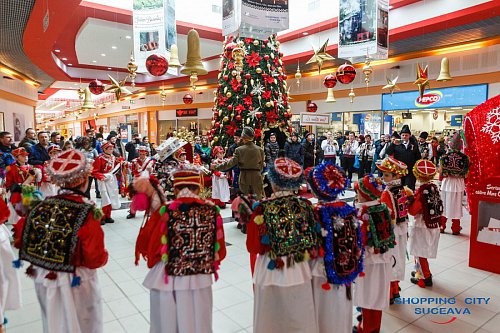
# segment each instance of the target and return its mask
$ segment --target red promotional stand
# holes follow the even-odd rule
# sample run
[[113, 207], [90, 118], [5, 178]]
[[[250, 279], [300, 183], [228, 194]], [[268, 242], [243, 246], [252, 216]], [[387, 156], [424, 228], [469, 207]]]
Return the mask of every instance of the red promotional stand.
[[466, 115], [464, 123], [466, 142], [465, 153], [470, 157], [470, 169], [466, 182], [471, 218], [471, 228], [470, 243], [469, 266], [496, 273], [500, 273], [500, 223], [500, 99], [500, 95], [488, 100], [474, 109]]

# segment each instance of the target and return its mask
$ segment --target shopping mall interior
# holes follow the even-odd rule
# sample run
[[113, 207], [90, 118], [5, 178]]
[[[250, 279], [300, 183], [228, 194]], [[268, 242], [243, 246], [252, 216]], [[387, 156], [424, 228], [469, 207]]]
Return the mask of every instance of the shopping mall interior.
[[[87, 136], [90, 129], [103, 137], [102, 145], [113, 136], [125, 145], [148, 137], [151, 157], [171, 138], [180, 138], [186, 146], [173, 149], [185, 149], [191, 164], [196, 156], [195, 137], [207, 138], [207, 146], [230, 148], [237, 130], [247, 126], [254, 128], [257, 144], [264, 147], [275, 132], [281, 149], [294, 133], [304, 142], [311, 132], [319, 140], [331, 132], [338, 140], [351, 132], [357, 137], [370, 135], [374, 142], [383, 141], [384, 134], [404, 133], [407, 127], [414, 137], [445, 144], [455, 135], [463, 139], [464, 153], [470, 160], [469, 176], [465, 180], [466, 192], [460, 191], [461, 230], [441, 232], [436, 257], [429, 259], [434, 285], [425, 287], [411, 282], [415, 259], [408, 249], [404, 260], [405, 278], [399, 281], [400, 296], [407, 301], [384, 307], [379, 333], [500, 332], [500, 177], [498, 170], [500, 151], [500, 116], [499, 109], [500, 79], [500, 1], [492, 0], [181, 0], [1, 0], [0, 9], [0, 132], [11, 134], [15, 146], [32, 130], [60, 134], [61, 146]], [[150, 290], [142, 284], [150, 269], [144, 261], [135, 266], [137, 237], [149, 214], [130, 212], [130, 194], [121, 193], [119, 208], [112, 211], [115, 223], [102, 225], [109, 259], [97, 272], [102, 304], [102, 327], [94, 332], [148, 332], [152, 324]], [[227, 252], [218, 272], [218, 281], [213, 283], [212, 323], [203, 323], [204, 329], [165, 329], [160, 332], [274, 333], [279, 331], [257, 328], [254, 274], [247, 248], [247, 238], [236, 219], [233, 192], [221, 211]], [[45, 325], [46, 313], [32, 278], [24, 274], [27, 264], [19, 270], [22, 305], [12, 310], [6, 307], [3, 329], [6, 333], [51, 332]], [[350, 303], [348, 331], [332, 326], [330, 332], [364, 332], [359, 324], [360, 307]], [[352, 185], [340, 194], [339, 200], [354, 205], [357, 201]], [[304, 182], [299, 191], [315, 205], [318, 200]], [[94, 187], [89, 194], [98, 206], [103, 202]], [[209, 180], [214, 165], [203, 160]], [[326, 157], [314, 151], [313, 166]], [[440, 187], [443, 180], [437, 173], [433, 181]], [[339, 149], [334, 161], [344, 165]], [[327, 332], [314, 328], [292, 332]], [[8, 189], [1, 192], [7, 201], [11, 195]], [[129, 181], [118, 180], [119, 191]], [[359, 171], [351, 181], [362, 180]], [[480, 231], [492, 233], [486, 240]], [[374, 161], [370, 172], [378, 172]]]

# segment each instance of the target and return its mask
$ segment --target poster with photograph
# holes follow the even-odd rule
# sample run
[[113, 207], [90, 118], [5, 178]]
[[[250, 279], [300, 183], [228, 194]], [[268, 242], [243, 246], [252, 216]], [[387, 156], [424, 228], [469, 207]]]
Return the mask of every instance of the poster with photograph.
[[[168, 59], [170, 55], [170, 46], [176, 43], [175, 0], [134, 0], [133, 7], [133, 21], [134, 51], [135, 59], [138, 66], [138, 72], [146, 73], [145, 60], [152, 54], [157, 53], [163, 55]], [[167, 73], [177, 75], [177, 70], [170, 67]]]
[[0, 112], [0, 131], [5, 131], [4, 117], [4, 113], [2, 112]]
[[13, 131], [14, 137], [14, 141], [16, 142], [21, 141], [24, 136], [25, 132], [25, 118], [23, 114], [13, 113], [13, 126], [14, 130]]
[[288, 0], [223, 0], [223, 34], [226, 35], [237, 32], [240, 36], [261, 39], [266, 39], [271, 35], [289, 28], [289, 17]]
[[339, 58], [352, 58], [354, 62], [363, 61], [367, 54], [376, 59], [386, 59], [388, 55], [388, 21], [389, 17], [388, 8], [388, 0], [341, 0], [339, 3], [339, 30], [339, 49], [338, 54]]

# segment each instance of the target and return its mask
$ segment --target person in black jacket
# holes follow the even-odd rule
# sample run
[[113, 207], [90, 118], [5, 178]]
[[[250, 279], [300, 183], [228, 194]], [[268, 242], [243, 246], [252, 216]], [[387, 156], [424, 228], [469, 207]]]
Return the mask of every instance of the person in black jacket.
[[[397, 140], [389, 145], [386, 150], [386, 155], [391, 156], [400, 161], [405, 163], [409, 171], [412, 170], [417, 160], [421, 159], [421, 154], [419, 148], [418, 143], [415, 137], [411, 135], [408, 125], [404, 125], [400, 133], [401, 139], [401, 143], [397, 145]], [[416, 179], [413, 172], [408, 172], [408, 174], [402, 178], [402, 184], [408, 187], [414, 191], [415, 189]]]
[[141, 145], [141, 141], [137, 132], [133, 136], [133, 140], [129, 142], [125, 145], [125, 150], [128, 152], [127, 161], [130, 162], [139, 156], [137, 149], [138, 146]]
[[269, 166], [275, 163], [273, 162], [279, 157], [280, 149], [278, 141], [277, 143], [277, 138], [275, 133], [271, 133], [269, 138], [269, 142], [265, 144], [265, 156], [266, 162], [268, 166]]
[[313, 133], [308, 133], [306, 140], [303, 144], [304, 160], [303, 165], [303, 169], [306, 170], [307, 168], [317, 166], [321, 157], [321, 149], [318, 149], [318, 148], [315, 142], [315, 138]]
[[38, 133], [38, 143], [32, 146], [30, 151], [28, 163], [31, 165], [43, 165], [45, 161], [51, 159], [48, 153], [49, 141], [49, 133], [42, 131]]
[[286, 157], [293, 160], [298, 163], [298, 164], [303, 165], [304, 161], [304, 154], [302, 145], [299, 140], [299, 137], [297, 132], [293, 132], [295, 133], [292, 133], [291, 137], [285, 144], [284, 149], [285, 157]]

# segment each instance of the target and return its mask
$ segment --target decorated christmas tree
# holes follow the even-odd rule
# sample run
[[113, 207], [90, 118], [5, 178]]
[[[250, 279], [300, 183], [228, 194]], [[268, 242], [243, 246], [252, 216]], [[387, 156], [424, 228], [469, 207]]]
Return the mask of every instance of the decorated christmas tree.
[[249, 125], [254, 128], [256, 143], [263, 144], [263, 140], [272, 132], [276, 132], [279, 136], [284, 137], [289, 134], [292, 129], [290, 119], [292, 115], [288, 103], [286, 77], [281, 59], [283, 55], [279, 50], [279, 43], [275, 35], [266, 40], [258, 40], [250, 38], [240, 38], [228, 37], [225, 42], [222, 57], [217, 89], [214, 93], [215, 105], [213, 109], [212, 128], [208, 136], [213, 145], [219, 145], [226, 148], [232, 144], [235, 131]]

